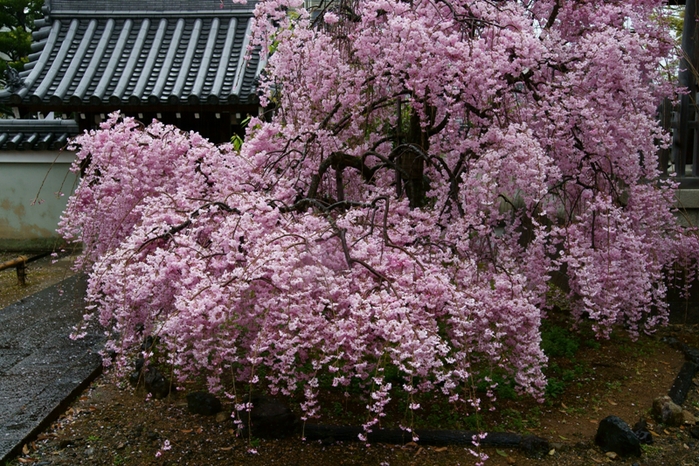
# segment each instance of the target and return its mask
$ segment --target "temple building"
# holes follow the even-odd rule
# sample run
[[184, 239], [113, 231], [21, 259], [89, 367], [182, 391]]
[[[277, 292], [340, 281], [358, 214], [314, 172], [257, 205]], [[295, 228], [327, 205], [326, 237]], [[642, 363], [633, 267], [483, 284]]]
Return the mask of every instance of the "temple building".
[[0, 250], [28, 251], [51, 248], [60, 242], [55, 230], [68, 196], [77, 182], [76, 175], [68, 171], [74, 155], [62, 149], [70, 138], [86, 130], [97, 128], [108, 114], [118, 110], [147, 124], [156, 119], [183, 129], [196, 131], [216, 143], [229, 142], [233, 134], [242, 132], [241, 121], [260, 112], [256, 84], [264, 64], [256, 53], [249, 51], [254, 0], [243, 5], [217, 0], [45, 0], [44, 18], [36, 22], [31, 54], [23, 72], [6, 76], [6, 88], [0, 91], [0, 104], [15, 117], [0, 120]]
[[6, 90], [0, 91], [0, 104], [11, 107], [16, 118], [40, 118], [52, 112], [59, 118], [76, 120], [80, 131], [96, 127], [111, 112], [117, 110], [148, 123], [154, 118], [187, 130], [194, 130], [216, 142], [228, 142], [243, 118], [259, 112], [256, 81], [264, 65], [256, 54], [249, 51], [253, 2], [243, 5], [217, 0], [47, 0], [44, 8], [45, 18], [36, 23], [37, 29], [33, 36], [32, 52], [24, 71], [9, 79]]

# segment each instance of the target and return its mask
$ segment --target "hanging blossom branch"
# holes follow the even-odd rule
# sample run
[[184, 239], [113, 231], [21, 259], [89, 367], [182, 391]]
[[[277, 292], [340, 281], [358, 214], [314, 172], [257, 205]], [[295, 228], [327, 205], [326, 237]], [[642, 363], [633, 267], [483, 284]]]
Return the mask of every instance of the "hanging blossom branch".
[[[495, 366], [521, 391], [540, 399], [546, 385], [540, 325], [551, 306], [550, 289], [557, 286], [578, 323], [589, 322], [601, 338], [621, 324], [635, 336], [667, 322], [666, 276], [695, 278], [699, 246], [694, 230], [680, 228], [673, 217], [674, 183], [658, 178], [655, 140], [666, 140], [654, 117], [656, 102], [675, 91], [658, 70], [671, 42], [654, 18], [660, 0], [540, 2], [362, 0], [325, 4], [315, 28], [299, 0], [264, 0], [256, 4], [252, 44], [269, 57], [260, 85], [262, 103], [276, 109], [268, 121], [252, 118], [241, 150], [214, 146], [200, 137], [155, 122], [143, 130], [134, 120], [114, 114], [101, 130], [78, 137], [76, 172], [83, 162], [84, 176], [63, 217], [60, 229], [69, 240], [82, 241], [91, 278], [88, 294], [102, 323], [113, 331], [110, 345], [124, 360], [146, 333], [156, 335], [179, 380], [205, 374], [212, 390], [225, 390], [220, 373], [232, 371], [234, 379], [290, 397], [305, 383], [304, 417], [317, 415], [318, 375], [327, 373], [336, 388], [358, 383], [372, 394], [366, 430], [377, 424], [396, 391], [442, 393], [452, 401], [481, 406], [470, 388]], [[394, 383], [381, 375], [392, 366], [400, 379]], [[635, 24], [632, 32], [619, 17]]]

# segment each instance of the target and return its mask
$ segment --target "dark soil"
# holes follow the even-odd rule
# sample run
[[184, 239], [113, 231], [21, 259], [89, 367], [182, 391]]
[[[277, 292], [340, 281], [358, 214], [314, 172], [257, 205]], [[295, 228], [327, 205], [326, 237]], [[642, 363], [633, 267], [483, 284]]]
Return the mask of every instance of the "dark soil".
[[[607, 342], [565, 333], [552, 336], [559, 345], [550, 351], [558, 356], [551, 359], [549, 395], [543, 405], [527, 398], [519, 398], [506, 388], [500, 390], [493, 412], [486, 407], [479, 422], [436, 397], [422, 399], [423, 412], [415, 426], [432, 429], [477, 428], [496, 431], [508, 431], [541, 436], [550, 441], [551, 449], [540, 458], [528, 457], [523, 451], [507, 448], [484, 448], [490, 465], [593, 465], [606, 463], [673, 466], [699, 464], [699, 441], [690, 434], [691, 425], [675, 428], [659, 425], [649, 415], [652, 399], [667, 394], [684, 361], [682, 353], [663, 342], [663, 337], [670, 336], [699, 348], [699, 327], [675, 325], [634, 343], [625, 336], [614, 336]], [[195, 383], [188, 384], [175, 394], [163, 400], [148, 399], [142, 388], [135, 389], [124, 381], [106, 373], [98, 378], [51, 427], [25, 446], [21, 456], [8, 462], [6, 466], [27, 464], [42, 465], [251, 465], [471, 465], [478, 461], [462, 446], [433, 447], [410, 443], [406, 445], [365, 445], [358, 442], [327, 444], [300, 440], [299, 436], [277, 441], [237, 437], [234, 424], [229, 416], [233, 405], [224, 403], [224, 412], [216, 416], [193, 415], [187, 411], [186, 393], [202, 388]], [[655, 443], [644, 447], [641, 458], [610, 459], [593, 442], [600, 419], [613, 414], [632, 424], [645, 417]], [[323, 398], [325, 417], [314, 422], [333, 424], [361, 423], [361, 403], [360, 399], [345, 401], [330, 392]], [[694, 385], [683, 408], [699, 416], [699, 389]], [[7, 303], [6, 286], [0, 289], [0, 307]], [[66, 268], [56, 273], [65, 279]], [[566, 322], [558, 320], [556, 329]], [[14, 293], [11, 299], [21, 299]]]

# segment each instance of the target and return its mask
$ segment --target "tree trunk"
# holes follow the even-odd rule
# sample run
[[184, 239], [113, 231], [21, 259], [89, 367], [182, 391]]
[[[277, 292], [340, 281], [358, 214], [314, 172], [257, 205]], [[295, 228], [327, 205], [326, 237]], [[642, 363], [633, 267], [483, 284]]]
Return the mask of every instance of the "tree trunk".
[[[424, 171], [425, 161], [423, 157], [414, 150], [405, 150], [399, 157], [398, 165], [401, 170], [401, 180], [410, 203], [410, 208], [418, 208], [423, 207], [426, 203], [426, 198], [427, 184], [424, 178]], [[416, 111], [412, 110], [410, 115], [410, 119], [406, 142], [407, 143], [421, 148], [422, 152], [427, 154], [429, 142], [427, 132], [420, 126], [420, 119]]]

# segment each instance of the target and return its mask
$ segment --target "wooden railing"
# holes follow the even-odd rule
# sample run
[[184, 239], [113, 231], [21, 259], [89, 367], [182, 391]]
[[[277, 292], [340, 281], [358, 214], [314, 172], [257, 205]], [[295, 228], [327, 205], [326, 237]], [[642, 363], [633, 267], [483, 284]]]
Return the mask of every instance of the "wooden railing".
[[21, 286], [26, 286], [26, 264], [29, 259], [25, 256], [20, 256], [16, 258], [2, 263], [0, 263], [0, 271], [12, 268], [16, 268], [18, 283]]
[[27, 264], [47, 256], [51, 254], [51, 252], [47, 252], [33, 256], [30, 258], [26, 256], [20, 256], [14, 259], [9, 260], [0, 264], [0, 271], [8, 269], [15, 268], [17, 273], [18, 283], [21, 286], [26, 286], [26, 276]]

